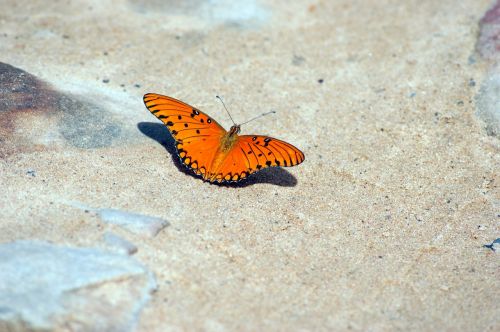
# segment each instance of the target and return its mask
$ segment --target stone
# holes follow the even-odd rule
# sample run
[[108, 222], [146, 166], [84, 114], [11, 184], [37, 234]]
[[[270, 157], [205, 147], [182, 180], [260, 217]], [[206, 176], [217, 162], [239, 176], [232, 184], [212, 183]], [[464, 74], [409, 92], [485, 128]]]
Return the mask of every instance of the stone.
[[476, 47], [480, 55], [484, 58], [490, 60], [500, 60], [500, 0], [497, 0], [492, 6], [485, 14], [482, 18], [479, 23], [480, 27], [480, 31], [479, 36]]
[[164, 228], [169, 224], [166, 220], [156, 217], [133, 213], [128, 212], [116, 209], [99, 209], [98, 214], [104, 222], [117, 225], [126, 229], [133, 233], [149, 237], [154, 237]]
[[500, 252], [500, 238], [496, 238], [491, 244], [485, 244], [483, 247], [490, 249], [494, 252]]
[[139, 249], [132, 243], [115, 234], [111, 232], [106, 232], [103, 236], [104, 244], [108, 250], [123, 254], [131, 255], [135, 254]]
[[19, 241], [0, 245], [0, 331], [82, 330], [123, 331], [133, 330], [138, 323], [141, 311], [150, 298], [150, 293], [156, 289], [156, 282], [151, 272], [135, 260], [125, 255], [111, 253], [99, 249], [62, 246], [44, 242], [26, 241]]
[[484, 81], [476, 98], [477, 110], [476, 115], [484, 122], [484, 126], [487, 134], [499, 138], [500, 136], [500, 65], [495, 69], [491, 70], [489, 74]]

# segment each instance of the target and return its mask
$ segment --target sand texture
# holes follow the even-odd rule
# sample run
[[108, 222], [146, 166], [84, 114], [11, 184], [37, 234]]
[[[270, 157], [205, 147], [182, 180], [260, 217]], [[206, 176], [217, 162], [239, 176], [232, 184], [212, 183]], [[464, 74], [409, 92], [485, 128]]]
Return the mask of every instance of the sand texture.
[[[3, 0], [0, 13], [0, 258], [0, 331], [409, 331], [500, 331], [500, 80], [500, 0], [419, 0], [243, 1], [167, 0], [53, 1]], [[142, 96], [149, 92], [173, 96], [201, 109], [229, 130], [231, 121], [215, 96], [220, 94], [238, 124], [266, 111], [277, 112], [242, 126], [242, 134], [266, 134], [290, 142], [305, 153], [305, 162], [293, 168], [266, 168], [233, 187], [205, 183], [181, 165], [169, 130], [143, 106]]]

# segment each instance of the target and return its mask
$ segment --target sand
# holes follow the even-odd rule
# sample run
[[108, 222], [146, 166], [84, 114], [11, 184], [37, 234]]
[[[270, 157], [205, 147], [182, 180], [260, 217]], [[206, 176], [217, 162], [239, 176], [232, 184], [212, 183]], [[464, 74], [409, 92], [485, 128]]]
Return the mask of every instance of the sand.
[[[102, 248], [108, 233], [137, 249], [124, 251], [154, 275], [158, 286], [129, 328], [138, 331], [302, 331], [315, 330], [394, 331], [399, 330], [500, 331], [500, 257], [493, 247], [484, 247], [500, 237], [500, 136], [495, 128], [500, 128], [500, 76], [498, 50], [483, 30], [500, 32], [500, 13], [481, 20], [493, 4], [488, 0], [438, 1], [325, 1], [265, 2], [128, 0], [52, 2], [6, 0], [0, 14], [0, 244], [8, 244], [19, 240], [42, 241], [71, 248]], [[238, 186], [215, 186], [193, 176], [180, 164], [167, 129], [143, 106], [142, 97], [147, 91], [172, 96], [203, 110], [228, 129], [232, 123], [214, 95], [222, 95], [235, 121], [241, 123], [264, 111], [278, 112], [242, 126], [242, 134], [264, 134], [291, 142], [305, 153], [305, 162], [296, 167], [265, 169]], [[165, 221], [156, 234], [136, 232], [105, 220], [101, 211], [121, 211], [121, 216]], [[17, 330], [38, 327], [25, 316], [25, 327], [6, 317]], [[81, 330], [96, 328], [91, 315]], [[56, 319], [49, 328], [64, 329]], [[111, 286], [103, 296], [113, 296]]]

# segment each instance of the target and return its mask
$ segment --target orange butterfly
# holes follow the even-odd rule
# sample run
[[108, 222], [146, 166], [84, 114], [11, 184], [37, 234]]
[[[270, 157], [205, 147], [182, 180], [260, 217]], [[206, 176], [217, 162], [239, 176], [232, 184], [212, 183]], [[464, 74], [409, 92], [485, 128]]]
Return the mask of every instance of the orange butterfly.
[[271, 137], [254, 135], [237, 135], [240, 131], [240, 125], [234, 125], [227, 131], [213, 119], [196, 108], [170, 97], [152, 93], [147, 93], [143, 98], [146, 108], [165, 124], [176, 141], [177, 152], [183, 163], [206, 181], [213, 182], [237, 182], [266, 167], [279, 166], [287, 167], [297, 165], [304, 161], [304, 155], [299, 149], [288, 143]]

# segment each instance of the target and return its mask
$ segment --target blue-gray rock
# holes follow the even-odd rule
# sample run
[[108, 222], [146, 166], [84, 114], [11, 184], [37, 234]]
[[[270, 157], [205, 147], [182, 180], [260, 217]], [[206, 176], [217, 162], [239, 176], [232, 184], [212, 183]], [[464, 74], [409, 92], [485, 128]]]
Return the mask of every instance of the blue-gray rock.
[[477, 115], [485, 124], [485, 128], [488, 135], [500, 138], [500, 65], [490, 72], [489, 76], [484, 81], [476, 98], [477, 111]]
[[486, 244], [482, 246], [489, 249], [490, 249], [494, 252], [500, 252], [500, 238], [496, 238], [491, 244]]
[[156, 217], [133, 213], [128, 212], [116, 209], [98, 209], [98, 215], [104, 222], [117, 225], [137, 234], [149, 237], [153, 237], [157, 235], [159, 231], [160, 231], [169, 224], [166, 220]]
[[0, 331], [74, 330], [93, 331], [132, 331], [137, 324], [142, 307], [148, 302], [150, 295], [157, 287], [153, 274], [135, 260], [126, 255], [110, 253], [99, 249], [67, 247], [42, 242], [20, 241], [0, 245]]
[[107, 232], [103, 234], [103, 238], [106, 249], [117, 253], [131, 255], [135, 254], [138, 250], [137, 246], [123, 238], [111, 232]]

